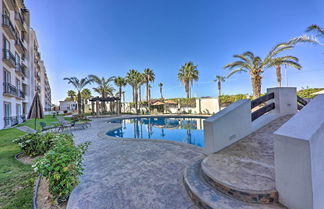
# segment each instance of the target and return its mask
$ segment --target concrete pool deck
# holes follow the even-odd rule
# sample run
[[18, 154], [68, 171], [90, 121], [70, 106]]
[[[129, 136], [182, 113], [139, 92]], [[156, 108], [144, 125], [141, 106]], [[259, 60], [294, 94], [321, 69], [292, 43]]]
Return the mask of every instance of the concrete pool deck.
[[203, 149], [195, 146], [175, 142], [156, 140], [128, 139], [118, 139], [105, 135], [106, 131], [115, 128], [116, 124], [105, 123], [110, 119], [104, 118], [99, 119], [93, 119], [92, 127], [84, 130], [73, 131], [74, 137], [77, 144], [87, 141], [92, 143], [89, 147], [84, 160], [85, 166], [84, 175], [80, 177], [80, 184], [75, 188], [70, 197], [67, 208], [72, 209], [99, 209], [103, 208], [142, 209], [168, 209], [172, 208], [183, 209], [196, 209], [196, 207], [188, 195], [183, 184], [183, 170], [187, 166], [194, 160], [205, 157]]

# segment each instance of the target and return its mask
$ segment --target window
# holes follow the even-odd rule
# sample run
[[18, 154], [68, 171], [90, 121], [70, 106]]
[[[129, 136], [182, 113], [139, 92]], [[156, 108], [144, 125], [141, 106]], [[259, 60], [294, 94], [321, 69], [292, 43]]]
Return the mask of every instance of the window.
[[11, 123], [11, 118], [10, 120], [11, 114], [11, 103], [5, 102], [4, 105], [4, 113], [5, 119], [4, 117], [5, 123], [5, 127], [10, 125]]
[[20, 116], [21, 114], [21, 104], [16, 104], [16, 116]]
[[4, 48], [2, 49], [6, 50], [10, 50], [10, 43], [5, 37], [4, 35], [3, 38], [3, 42]]
[[9, 71], [8, 73], [8, 71], [4, 69], [4, 83], [11, 83], [11, 75]]
[[17, 90], [21, 90], [21, 84], [20, 80], [16, 78], [16, 84]]
[[3, 6], [3, 13], [4, 15], [9, 17], [10, 15], [9, 11], [8, 10], [5, 6], [6, 5], [2, 4]]
[[20, 63], [20, 57], [17, 52], [16, 54], [15, 52], [15, 59], [17, 68], [18, 67]]

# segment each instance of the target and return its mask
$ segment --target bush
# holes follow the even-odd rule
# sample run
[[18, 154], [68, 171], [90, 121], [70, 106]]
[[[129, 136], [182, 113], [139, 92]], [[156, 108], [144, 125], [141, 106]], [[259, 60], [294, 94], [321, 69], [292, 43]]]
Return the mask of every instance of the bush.
[[324, 90], [324, 88], [305, 88], [307, 89], [302, 89], [297, 92], [297, 95], [302, 98], [313, 98], [318, 95], [313, 94], [319, 91]]
[[248, 95], [244, 94], [237, 94], [235, 95], [221, 95], [220, 98], [221, 103], [222, 107], [225, 107], [239, 100], [246, 99], [251, 99]]
[[79, 115], [73, 115], [71, 119], [71, 120], [76, 121], [80, 121], [81, 120], [86, 121], [84, 120], [89, 120], [85, 115], [81, 114]]
[[40, 132], [39, 132], [32, 134], [28, 134], [14, 140], [13, 141], [13, 142], [18, 144], [24, 154], [32, 157], [46, 153], [53, 145], [54, 141], [58, 139], [59, 135], [54, 133], [47, 133], [43, 134]]
[[60, 135], [60, 139], [56, 140], [54, 147], [50, 150], [42, 157], [36, 160], [36, 162], [33, 166], [35, 171], [43, 175], [49, 182], [49, 192], [52, 194], [56, 201], [62, 201], [67, 200], [68, 197], [77, 184], [79, 183], [78, 176], [82, 175], [83, 171], [82, 162], [82, 157], [84, 153], [88, 148], [89, 142], [76, 146], [74, 145], [73, 141], [72, 136], [68, 135]]

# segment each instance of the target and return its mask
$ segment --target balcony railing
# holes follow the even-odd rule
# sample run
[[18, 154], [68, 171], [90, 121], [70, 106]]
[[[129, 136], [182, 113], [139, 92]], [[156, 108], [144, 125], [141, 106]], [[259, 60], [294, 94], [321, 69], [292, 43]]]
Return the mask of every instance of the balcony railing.
[[6, 83], [5, 81], [4, 86], [4, 91], [3, 93], [9, 96], [9, 95], [12, 96], [16, 96], [18, 95], [18, 91], [16, 87], [9, 83]]
[[5, 49], [3, 51], [3, 59], [6, 64], [10, 67], [12, 68], [16, 66], [15, 56], [9, 51], [11, 50]]
[[4, 95], [9, 96], [13, 96], [23, 99], [25, 98], [25, 94], [24, 92], [13, 85], [9, 83], [5, 82], [4, 85]]
[[24, 21], [22, 15], [19, 13], [21, 12], [15, 11], [15, 18], [17, 25], [19, 25], [20, 28], [23, 29]]
[[8, 117], [4, 117], [4, 127], [9, 127], [17, 125], [20, 122], [22, 122], [26, 120], [25, 118], [26, 117], [22, 115], [20, 116], [14, 116]]
[[16, 66], [16, 73], [23, 77], [26, 76], [25, 67], [25, 66], [19, 63], [17, 63]]
[[25, 48], [22, 42], [19, 37], [16, 37], [15, 44], [15, 45], [17, 49], [20, 53], [24, 53], [26, 49]]
[[5, 31], [9, 37], [9, 38], [14, 39], [15, 39], [15, 37], [16, 33], [13, 25], [10, 20], [10, 17], [7, 15], [3, 15], [2, 18], [2, 24]]

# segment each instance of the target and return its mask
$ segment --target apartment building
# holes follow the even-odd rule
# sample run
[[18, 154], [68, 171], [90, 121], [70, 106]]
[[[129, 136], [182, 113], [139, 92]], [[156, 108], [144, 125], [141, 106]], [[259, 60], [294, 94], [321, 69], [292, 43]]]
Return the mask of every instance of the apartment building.
[[0, 98], [0, 129], [10, 127], [19, 123], [25, 120], [36, 91], [39, 91], [40, 95], [43, 95], [42, 102], [44, 110], [50, 110], [51, 104], [51, 92], [44, 63], [41, 59], [38, 48], [38, 44], [35, 31], [30, 28], [30, 13], [26, 8], [23, 0], [0, 0], [0, 10], [2, 13], [2, 21], [0, 33], [0, 38], [2, 49], [0, 52], [0, 70], [2, 71], [0, 74]]

